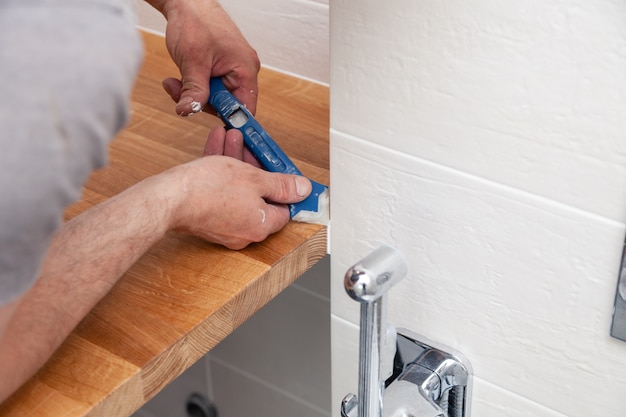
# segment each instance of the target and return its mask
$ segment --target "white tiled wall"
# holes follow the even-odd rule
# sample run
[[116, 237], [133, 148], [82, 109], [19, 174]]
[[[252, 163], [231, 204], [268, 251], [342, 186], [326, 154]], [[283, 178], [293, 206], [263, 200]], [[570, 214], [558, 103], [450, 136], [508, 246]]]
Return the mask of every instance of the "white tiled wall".
[[357, 304], [350, 300], [341, 286], [344, 270], [382, 243], [393, 244], [409, 258], [409, 276], [389, 293], [389, 321], [457, 349], [470, 359], [475, 373], [473, 415], [479, 417], [514, 416], [577, 417], [626, 415], [626, 344], [608, 336], [626, 218], [626, 3], [612, 0], [585, 1], [537, 0], [519, 2], [440, 0], [338, 0], [331, 3], [331, 96], [332, 270], [331, 289], [334, 406], [349, 392], [356, 392]]
[[[329, 81], [329, 8], [328, 0], [221, 0], [221, 4], [238, 26], [248, 41], [259, 55], [262, 65], [327, 85]], [[165, 20], [163, 16], [142, 0], [135, 0], [138, 10], [140, 26], [161, 34], [165, 34]]]

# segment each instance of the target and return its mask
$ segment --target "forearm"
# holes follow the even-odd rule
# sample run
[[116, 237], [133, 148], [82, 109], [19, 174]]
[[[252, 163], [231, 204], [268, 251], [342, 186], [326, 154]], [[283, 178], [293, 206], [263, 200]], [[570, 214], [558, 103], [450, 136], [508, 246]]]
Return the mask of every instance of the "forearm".
[[0, 307], [0, 324], [7, 322], [5, 333], [0, 335], [0, 403], [41, 367], [80, 321], [113, 286], [129, 267], [170, 229], [192, 234], [233, 249], [240, 249], [251, 243], [264, 240], [268, 235], [281, 229], [289, 220], [289, 211], [286, 204], [303, 200], [311, 191], [310, 181], [302, 176], [266, 172], [233, 158], [224, 156], [207, 156], [173, 168], [145, 180], [107, 201], [87, 211], [68, 222], [54, 238], [44, 261], [39, 279], [33, 288], [22, 297], [8, 322], [2, 319], [13, 306]]
[[39, 279], [33, 288], [22, 297], [0, 341], [0, 403], [41, 367], [80, 321], [111, 288], [129, 267], [152, 245], [163, 236], [168, 227], [168, 210], [164, 209], [168, 203], [159, 197], [150, 181], [160, 181], [151, 179], [78, 216], [66, 224], [55, 237], [46, 256]]

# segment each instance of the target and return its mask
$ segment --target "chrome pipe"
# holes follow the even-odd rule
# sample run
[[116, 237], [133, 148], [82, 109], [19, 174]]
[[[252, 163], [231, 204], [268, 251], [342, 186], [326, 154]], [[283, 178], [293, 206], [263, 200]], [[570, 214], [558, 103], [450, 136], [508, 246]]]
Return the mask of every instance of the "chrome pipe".
[[360, 318], [359, 377], [358, 381], [357, 410], [358, 417], [382, 417], [384, 379], [381, 370], [381, 362], [386, 343], [387, 327], [386, 323], [385, 296], [387, 291], [407, 274], [407, 266], [401, 254], [390, 246], [382, 246], [349, 269], [346, 273], [344, 283], [346, 291], [350, 297], [361, 303]]
[[361, 304], [360, 311], [359, 369], [359, 387], [357, 396], [358, 402], [359, 417], [382, 417], [382, 402], [384, 387], [384, 382], [381, 376], [381, 353], [383, 341], [382, 324], [381, 322], [383, 302], [383, 297], [371, 302]]

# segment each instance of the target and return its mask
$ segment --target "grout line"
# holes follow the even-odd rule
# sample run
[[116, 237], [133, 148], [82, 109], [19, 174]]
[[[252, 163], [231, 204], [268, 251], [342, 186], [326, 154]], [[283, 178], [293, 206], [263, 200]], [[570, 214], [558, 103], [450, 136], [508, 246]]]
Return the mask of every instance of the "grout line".
[[329, 83], [320, 81], [312, 78], [306, 77], [302, 75], [292, 72], [288, 71], [268, 65], [262, 64], [262, 67], [296, 78], [319, 85], [330, 88], [329, 87]]
[[[469, 179], [473, 181], [509, 192], [539, 203], [547, 205], [579, 215], [589, 217], [598, 221], [614, 226], [624, 227], [625, 223], [621, 221], [602, 215], [565, 203], [528, 191], [503, 183], [474, 174], [436, 162], [372, 142], [366, 139], [357, 137], [345, 132], [330, 127], [330, 132], [356, 142], [360, 142], [365, 146], [369, 146], [412, 160], [418, 161], [423, 164], [432, 167]], [[336, 148], [344, 151], [348, 151], [362, 158], [367, 156], [354, 152], [354, 147], [348, 149], [343, 145], [333, 145], [331, 142], [331, 148]], [[409, 172], [401, 168], [396, 168], [402, 171]]]
[[165, 36], [165, 34], [163, 32], [144, 26], [137, 24], [135, 25], [138, 30], [148, 33], [159, 36], [164, 38]]
[[329, 416], [328, 411], [297, 396], [252, 374], [216, 357], [211, 357], [210, 361], [214, 361], [218, 364], [239, 375], [251, 380], [259, 385], [263, 386], [276, 392], [290, 399], [315, 411], [325, 416], [331, 417]]
[[295, 283], [291, 284], [291, 287], [302, 292], [315, 298], [321, 301], [328, 303], [330, 303], [330, 297], [325, 296], [318, 293], [314, 291], [304, 287], [297, 284], [297, 280]]
[[347, 325], [354, 328], [358, 331], [359, 329], [359, 325], [358, 323], [354, 323], [342, 317], [341, 317], [335, 313], [331, 313], [331, 318], [333, 318], [341, 322], [345, 325]]

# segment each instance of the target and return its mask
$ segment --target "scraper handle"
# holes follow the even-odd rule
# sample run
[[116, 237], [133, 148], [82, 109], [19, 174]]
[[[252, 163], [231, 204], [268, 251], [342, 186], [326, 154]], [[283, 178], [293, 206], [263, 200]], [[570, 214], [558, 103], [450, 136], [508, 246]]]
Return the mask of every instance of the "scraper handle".
[[[258, 160], [267, 171], [289, 174], [302, 175], [302, 173], [256, 120], [246, 107], [241, 103], [228, 91], [219, 77], [210, 79], [210, 90], [209, 103], [215, 110], [227, 127], [237, 129], [242, 133], [245, 145]], [[312, 191], [306, 199], [297, 203], [289, 204], [290, 217], [294, 220], [310, 223], [327, 224], [329, 215], [328, 210], [328, 186], [310, 180], [312, 185]]]
[[228, 128], [235, 128], [241, 131], [244, 139], [244, 143], [265, 169], [272, 172], [302, 175], [302, 174], [289, 158], [256, 120], [246, 107], [242, 104], [228, 91], [219, 77], [215, 77], [210, 79], [210, 92], [209, 103], [216, 111], [219, 116]]

